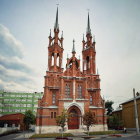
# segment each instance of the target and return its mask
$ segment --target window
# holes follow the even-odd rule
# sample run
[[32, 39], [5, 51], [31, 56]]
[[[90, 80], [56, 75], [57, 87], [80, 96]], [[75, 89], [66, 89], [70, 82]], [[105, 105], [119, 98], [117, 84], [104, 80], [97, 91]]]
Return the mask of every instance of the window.
[[78, 94], [78, 98], [82, 98], [82, 86], [80, 85], [79, 84], [77, 90]]
[[90, 67], [90, 59], [88, 55], [86, 58], [86, 69], [87, 71]]
[[52, 53], [52, 54], [51, 58], [52, 57], [51, 59], [52, 63], [51, 61], [51, 66], [55, 65], [54, 64], [54, 53]]
[[56, 112], [51, 112], [51, 118], [56, 118]]
[[67, 85], [66, 83], [65, 90], [65, 94], [66, 98], [69, 98], [70, 96], [70, 85]]
[[56, 112], [54, 112], [54, 118], [56, 118]]
[[56, 104], [56, 95], [57, 94], [53, 93], [52, 98], [52, 104]]
[[51, 118], [53, 118], [53, 112], [51, 112]]
[[59, 58], [60, 60], [59, 54], [57, 54], [57, 58], [56, 65], [59, 66]]
[[90, 105], [92, 105], [93, 101], [92, 95], [90, 95]]
[[4, 99], [4, 101], [9, 101], [11, 99]]
[[38, 104], [35, 104], [34, 107], [38, 107]]
[[27, 104], [27, 107], [31, 107], [32, 105], [31, 104]]
[[13, 94], [11, 94], [11, 97], [15, 97], [15, 95]]

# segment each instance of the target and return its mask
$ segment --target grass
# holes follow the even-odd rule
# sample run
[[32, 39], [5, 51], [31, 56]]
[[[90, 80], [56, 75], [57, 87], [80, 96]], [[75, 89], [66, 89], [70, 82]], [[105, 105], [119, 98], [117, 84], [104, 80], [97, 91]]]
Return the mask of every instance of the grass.
[[[35, 134], [30, 137], [31, 138], [51, 138], [62, 137], [62, 134], [60, 133], [49, 133], [45, 134]], [[65, 133], [64, 132], [63, 137], [72, 137], [74, 136], [70, 133]]]
[[[124, 132], [121, 131], [98, 131], [94, 132], [89, 132], [89, 135], [102, 135], [115, 134], [119, 134]], [[87, 131], [86, 134], [88, 134]]]
[[[60, 133], [49, 133], [45, 134], [35, 134], [30, 137], [31, 138], [51, 138], [62, 137], [62, 134]], [[124, 133], [121, 131], [97, 131], [95, 132], [89, 132], [89, 135], [106, 135], [117, 134]], [[63, 137], [72, 137], [74, 136], [70, 133], [63, 133]], [[86, 134], [88, 133], [86, 132], [85, 132]]]

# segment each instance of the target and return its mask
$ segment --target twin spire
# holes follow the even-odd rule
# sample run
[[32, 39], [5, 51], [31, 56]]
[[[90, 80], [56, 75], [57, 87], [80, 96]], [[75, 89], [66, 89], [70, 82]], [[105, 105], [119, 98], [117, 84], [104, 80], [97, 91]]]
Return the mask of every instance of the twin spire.
[[[58, 7], [57, 5], [56, 18], [54, 28], [54, 29], [59, 30], [58, 17]], [[87, 25], [86, 34], [90, 34], [91, 35], [90, 23], [89, 12], [88, 13], [88, 18]]]
[[[55, 20], [54, 30], [56, 30], [56, 31], [59, 30], [59, 24], [58, 24], [58, 6], [57, 6], [57, 11], [56, 11], [56, 20]], [[91, 35], [91, 29], [90, 29], [90, 18], [89, 18], [89, 12], [88, 12], [87, 29], [86, 29], [86, 35], [88, 35], [88, 34]], [[75, 53], [75, 45], [74, 45], [75, 40], [73, 39], [73, 48], [72, 48], [72, 53]], [[84, 39], [84, 35], [83, 35], [83, 39]], [[62, 34], [63, 34], [63, 33]], [[63, 36], [63, 35], [62, 35]]]

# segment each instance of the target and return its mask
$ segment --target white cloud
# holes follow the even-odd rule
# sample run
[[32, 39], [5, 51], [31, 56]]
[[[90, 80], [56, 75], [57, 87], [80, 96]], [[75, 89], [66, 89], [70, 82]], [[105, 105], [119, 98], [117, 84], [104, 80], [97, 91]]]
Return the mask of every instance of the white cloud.
[[35, 72], [26, 64], [24, 63], [22, 58], [23, 58], [24, 55], [23, 50], [24, 47], [21, 42], [16, 39], [10, 32], [6, 27], [0, 24], [0, 50], [1, 48], [0, 55], [0, 87], [1, 89], [22, 91], [25, 90], [29, 91], [34, 90], [36, 85], [34, 76]]
[[1, 65], [6, 68], [8, 69], [19, 70], [25, 72], [32, 73], [32, 69], [23, 62], [23, 60], [17, 57], [11, 57], [10, 59], [6, 57], [4, 57], [0, 55], [0, 65]]
[[23, 46], [21, 42], [16, 39], [4, 25], [0, 24], [0, 50], [1, 48], [0, 54], [4, 55], [5, 56], [9, 57], [18, 56], [16, 57], [22, 58], [24, 53], [23, 52]]

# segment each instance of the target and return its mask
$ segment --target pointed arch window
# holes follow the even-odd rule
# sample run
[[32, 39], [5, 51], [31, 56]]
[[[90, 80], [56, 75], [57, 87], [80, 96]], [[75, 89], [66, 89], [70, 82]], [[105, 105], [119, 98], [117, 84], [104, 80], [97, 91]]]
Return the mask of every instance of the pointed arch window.
[[51, 58], [52, 57], [51, 59], [52, 63], [51, 61], [51, 66], [55, 65], [54, 64], [54, 53], [52, 53], [52, 54]]
[[84, 70], [86, 70], [86, 60], [85, 59], [83, 64], [84, 66]]
[[80, 85], [79, 84], [77, 90], [78, 94], [78, 98], [82, 98], [82, 86]]
[[86, 69], [88, 69], [90, 68], [90, 57], [88, 55], [86, 58], [86, 66], [87, 64]]
[[59, 60], [60, 58], [59, 53], [57, 53], [57, 66], [59, 66]]
[[66, 84], [65, 89], [65, 97], [68, 98], [70, 97], [70, 85]]
[[91, 94], [90, 96], [90, 105], [94, 104], [93, 103], [93, 98]]
[[54, 92], [52, 95], [52, 103], [53, 105], [56, 104], [56, 94]]

